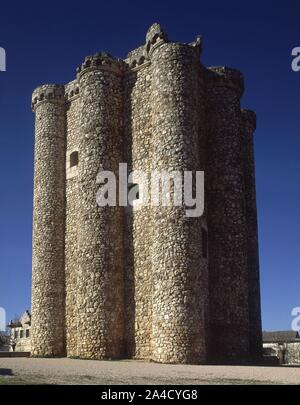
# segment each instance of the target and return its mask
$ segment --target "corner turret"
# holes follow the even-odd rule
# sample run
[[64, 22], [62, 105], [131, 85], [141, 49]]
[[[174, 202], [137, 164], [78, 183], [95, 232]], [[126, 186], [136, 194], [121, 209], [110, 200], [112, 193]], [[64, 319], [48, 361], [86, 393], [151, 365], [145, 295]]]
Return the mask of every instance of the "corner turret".
[[33, 91], [32, 98], [32, 109], [35, 113], [36, 108], [42, 103], [46, 102], [61, 103], [63, 104], [65, 101], [64, 94], [65, 96], [65, 90], [63, 85], [55, 84], [46, 84], [38, 87]]

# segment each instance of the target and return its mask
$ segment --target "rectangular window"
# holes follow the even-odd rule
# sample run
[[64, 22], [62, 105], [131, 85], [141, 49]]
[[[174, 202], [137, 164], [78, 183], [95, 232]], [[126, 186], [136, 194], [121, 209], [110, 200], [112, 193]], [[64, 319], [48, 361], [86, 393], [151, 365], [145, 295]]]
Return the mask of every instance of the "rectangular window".
[[16, 329], [14, 332], [14, 339], [17, 339], [18, 337], [18, 332]]
[[26, 329], [26, 338], [29, 338], [30, 334], [30, 333], [29, 329]]
[[22, 329], [20, 332], [20, 338], [21, 340], [24, 336], [24, 333]]
[[70, 158], [70, 168], [77, 166], [79, 162], [79, 158], [78, 151], [75, 151], [71, 153]]

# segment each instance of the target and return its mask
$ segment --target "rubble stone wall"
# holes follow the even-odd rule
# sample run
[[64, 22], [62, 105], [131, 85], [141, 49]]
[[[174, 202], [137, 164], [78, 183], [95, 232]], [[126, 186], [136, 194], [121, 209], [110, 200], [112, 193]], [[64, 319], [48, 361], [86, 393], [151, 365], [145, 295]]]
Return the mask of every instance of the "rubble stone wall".
[[[42, 356], [67, 356], [92, 359], [129, 358], [148, 359], [168, 363], [201, 363], [207, 361], [247, 361], [261, 357], [261, 332], [255, 180], [252, 135], [255, 129], [252, 113], [241, 109], [240, 100], [243, 90], [243, 77], [239, 71], [224, 67], [206, 68], [200, 63], [201, 37], [189, 44], [171, 42], [158, 24], [153, 24], [147, 32], [145, 44], [133, 50], [124, 61], [105, 53], [88, 56], [77, 70], [76, 79], [64, 86], [54, 85], [40, 86], [33, 94], [32, 106], [36, 116], [33, 263], [32, 306], [32, 354]], [[164, 207], [161, 200], [158, 206], [119, 206], [117, 193], [116, 207], [100, 207], [96, 200], [100, 186], [96, 180], [100, 169], [111, 171], [117, 176], [116, 185], [117, 191], [119, 186], [118, 173], [120, 163], [128, 163], [128, 174], [134, 170], [146, 172], [150, 182], [154, 170], [187, 172], [205, 171], [205, 209], [201, 217], [187, 217], [187, 206], [178, 206], [172, 201], [175, 182], [171, 188], [171, 205]], [[141, 181], [134, 178], [127, 191]]]

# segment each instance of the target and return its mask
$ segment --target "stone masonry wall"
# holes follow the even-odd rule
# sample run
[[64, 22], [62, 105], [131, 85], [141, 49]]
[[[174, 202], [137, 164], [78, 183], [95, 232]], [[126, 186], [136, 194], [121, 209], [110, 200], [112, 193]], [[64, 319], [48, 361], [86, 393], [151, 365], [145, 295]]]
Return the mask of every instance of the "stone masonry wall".
[[[207, 286], [201, 285], [206, 278], [207, 268], [201, 254], [201, 218], [187, 218], [184, 206], [162, 207], [161, 202], [157, 208], [152, 207], [153, 218], [152, 261], [153, 291], [153, 324], [152, 329], [153, 359], [162, 362], [198, 363], [206, 359], [205, 326], [205, 304], [207, 297]], [[152, 108], [152, 145], [153, 151], [152, 170], [178, 170], [182, 175], [185, 170], [199, 170], [198, 137], [200, 125], [204, 126], [204, 116], [199, 116], [198, 106], [201, 89], [198, 85], [199, 66], [198, 53], [192, 46], [172, 43], [163, 43], [151, 52], [152, 80], [151, 102]]]
[[300, 364], [300, 343], [298, 342], [292, 342], [286, 344], [285, 361], [286, 364]]
[[100, 168], [117, 173], [119, 163], [123, 162], [122, 139], [121, 135], [122, 121], [122, 79], [119, 70], [123, 65], [108, 56], [97, 55], [92, 58], [87, 58], [82, 66], [78, 77], [80, 88], [80, 128], [78, 177], [80, 201], [78, 247], [77, 307], [78, 315], [77, 331], [78, 337], [77, 345], [78, 355], [82, 358], [102, 359], [107, 358], [118, 358], [124, 354], [124, 294], [123, 221], [122, 210], [118, 207], [98, 207], [96, 200], [97, 191], [99, 187], [96, 183], [96, 178]]
[[243, 143], [244, 147], [243, 159], [244, 165], [245, 206], [246, 212], [247, 238], [247, 260], [249, 283], [249, 311], [250, 345], [250, 354], [253, 361], [262, 355], [262, 348], [261, 344], [262, 338], [262, 331], [260, 307], [260, 295], [259, 272], [258, 237], [256, 198], [255, 171], [253, 135], [256, 128], [256, 118], [255, 113], [249, 110], [242, 109], [242, 131], [244, 135]]
[[32, 305], [32, 356], [61, 356], [65, 354], [65, 274], [64, 269], [65, 259], [64, 252], [65, 230], [65, 174], [66, 110], [63, 86], [49, 85], [37, 88], [33, 94], [33, 107], [36, 116], [35, 133], [34, 201], [33, 236]]
[[77, 324], [78, 320], [77, 311], [77, 288], [78, 266], [78, 237], [80, 229], [78, 225], [79, 205], [78, 176], [78, 166], [71, 167], [71, 154], [78, 151], [79, 140], [80, 136], [79, 124], [80, 108], [79, 87], [76, 81], [65, 87], [65, 92], [67, 96], [67, 142], [66, 165], [66, 227], [65, 250], [65, 266], [66, 288], [66, 343], [68, 356], [73, 357], [77, 357]]
[[[148, 206], [140, 209], [128, 208], [125, 211], [126, 225], [124, 238], [126, 247], [125, 252], [126, 265], [125, 269], [126, 305], [126, 331], [127, 353], [130, 357], [141, 358], [151, 358], [152, 303], [152, 275], [150, 250], [151, 244], [151, 210]], [[126, 154], [125, 156], [129, 173], [133, 170], [142, 170], [148, 173], [151, 167], [151, 130], [151, 106], [150, 101], [151, 71], [147, 62], [125, 75], [124, 82], [124, 143]]]
[[[255, 183], [252, 135], [254, 129], [252, 115], [239, 107], [243, 88], [243, 77], [237, 70], [223, 67], [206, 69], [200, 62], [201, 38], [189, 44], [170, 42], [159, 24], [153, 24], [147, 32], [145, 44], [132, 51], [124, 61], [105, 53], [88, 56], [77, 70], [77, 78], [65, 86], [53, 85], [40, 86], [33, 94], [33, 108], [36, 114], [32, 309], [32, 354], [36, 356], [66, 356], [87, 359], [135, 358], [168, 363], [201, 363], [209, 361], [248, 361], [261, 356], [261, 337]], [[95, 182], [100, 168], [118, 173], [119, 163], [128, 163], [128, 171], [141, 170], [148, 173], [152, 170], [205, 171], [205, 213], [200, 217], [186, 217], [186, 206], [148, 206], [138, 209], [134, 207], [99, 207], [95, 199], [100, 186]], [[171, 190], [171, 202], [175, 184]], [[132, 179], [133, 185], [140, 180]]]
[[207, 71], [208, 85], [208, 113], [209, 129], [207, 153], [207, 186], [206, 190], [208, 209], [209, 254], [210, 340], [210, 357], [214, 360], [232, 361], [249, 360], [249, 309], [248, 296], [249, 292], [247, 262], [247, 241], [245, 207], [243, 161], [243, 138], [241, 130], [241, 121], [240, 100], [243, 90], [243, 77], [236, 69], [221, 68], [211, 68]]

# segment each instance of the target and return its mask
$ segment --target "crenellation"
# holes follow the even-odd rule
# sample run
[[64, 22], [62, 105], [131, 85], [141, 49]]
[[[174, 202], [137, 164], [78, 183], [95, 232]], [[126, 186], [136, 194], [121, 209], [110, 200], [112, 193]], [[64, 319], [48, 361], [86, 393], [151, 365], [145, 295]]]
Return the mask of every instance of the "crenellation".
[[72, 102], [74, 100], [79, 97], [80, 92], [79, 85], [77, 80], [74, 80], [72, 81], [66, 85], [65, 86], [65, 95], [64, 93], [65, 98], [68, 102]]
[[168, 38], [166, 33], [165, 33], [160, 25], [161, 24], [154, 23], [148, 30], [146, 36], [146, 51], [149, 56], [156, 47], [163, 43], [168, 42]]
[[65, 101], [64, 97], [65, 95], [64, 86], [55, 84], [49, 84], [45, 85], [42, 85], [36, 88], [33, 93], [32, 96], [32, 110], [35, 111], [36, 109], [41, 103], [46, 102], [64, 103]]
[[125, 61], [130, 67], [135, 61], [135, 65], [137, 64], [141, 64], [142, 61], [146, 59], [148, 59], [146, 51], [145, 45], [143, 45], [128, 53], [127, 57], [125, 60]]
[[236, 69], [223, 66], [216, 67], [207, 67], [208, 82], [213, 84], [214, 87], [230, 87], [238, 92], [240, 98], [242, 97], [244, 90], [244, 79], [242, 73]]
[[103, 52], [99, 53], [89, 56], [87, 56], [81, 66], [77, 68], [77, 79], [79, 80], [82, 75], [89, 71], [94, 71], [101, 70], [110, 71], [115, 73], [121, 76], [126, 69], [126, 63], [121, 59], [112, 57], [110, 54]]

